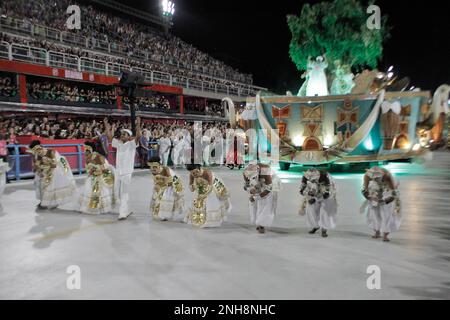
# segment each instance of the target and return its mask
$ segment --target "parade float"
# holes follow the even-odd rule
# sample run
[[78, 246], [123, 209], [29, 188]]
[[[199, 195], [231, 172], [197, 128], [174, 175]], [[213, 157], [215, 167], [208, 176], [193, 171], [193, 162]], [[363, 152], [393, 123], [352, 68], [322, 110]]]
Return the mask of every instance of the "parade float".
[[[366, 11], [360, 2], [355, 0], [334, 0], [336, 1], [303, 6], [300, 16], [288, 16], [288, 24], [292, 33], [289, 55], [299, 70], [305, 71], [301, 77], [304, 81], [296, 97], [289, 92], [283, 96], [260, 92], [254, 97], [248, 97], [242, 117], [246, 128], [250, 126], [263, 129], [267, 133], [259, 136], [258, 145], [270, 153], [271, 134], [278, 135], [280, 155], [279, 159], [281, 169], [287, 170], [292, 163], [307, 166], [343, 166], [379, 164], [394, 161], [410, 161], [425, 154], [430, 146], [442, 140], [450, 86], [444, 85], [437, 89], [432, 100], [430, 92], [410, 87], [408, 78], [399, 79], [391, 66], [386, 72], [377, 71], [377, 63], [382, 54], [382, 42], [390, 36], [385, 17], [379, 17], [379, 28], [370, 28]], [[359, 70], [355, 77], [351, 70]]]

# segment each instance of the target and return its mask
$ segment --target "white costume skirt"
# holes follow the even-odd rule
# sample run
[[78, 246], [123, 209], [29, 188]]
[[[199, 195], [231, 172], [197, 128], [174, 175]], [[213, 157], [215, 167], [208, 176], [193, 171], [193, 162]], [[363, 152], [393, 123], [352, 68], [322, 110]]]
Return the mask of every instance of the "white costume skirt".
[[367, 221], [368, 225], [371, 229], [375, 231], [379, 231], [382, 233], [390, 233], [399, 230], [401, 223], [401, 216], [394, 213], [395, 209], [395, 201], [388, 204], [376, 206], [368, 205], [367, 210]]
[[274, 218], [276, 213], [278, 192], [272, 191], [267, 195], [263, 198], [258, 198], [253, 202], [249, 202], [250, 212], [250, 222], [255, 225], [260, 226], [266, 227], [270, 227], [273, 223]]
[[34, 181], [36, 193], [36, 198], [40, 201], [40, 205], [44, 207], [55, 207], [73, 202], [76, 194], [76, 187], [74, 178], [69, 166], [69, 168], [65, 169], [58, 160], [57, 166], [53, 171], [50, 182], [46, 183], [45, 179], [36, 174]]
[[82, 192], [79, 199], [79, 211], [86, 214], [101, 214], [109, 212], [113, 212], [112, 211], [118, 202], [115, 185], [116, 184], [106, 183], [103, 177], [98, 177], [98, 186], [94, 189], [95, 180], [92, 176], [88, 176], [82, 189]]
[[169, 186], [163, 193], [163, 194], [160, 200], [154, 192], [150, 205], [150, 209], [152, 214], [154, 218], [162, 220], [172, 220], [179, 221], [183, 220], [184, 204], [184, 199], [183, 194], [177, 194], [175, 191], [173, 186]]
[[185, 222], [196, 226], [201, 228], [205, 228], [220, 227], [225, 220], [226, 222], [226, 215], [231, 209], [229, 197], [224, 197], [223, 199], [219, 199], [219, 198], [214, 191], [211, 191], [207, 197], [204, 201], [197, 201], [197, 193], [194, 194], [194, 200], [185, 218]]
[[306, 219], [308, 227], [313, 228], [334, 229], [336, 226], [336, 220], [337, 206], [336, 202], [334, 198], [330, 198], [326, 199], [322, 199], [319, 201], [317, 201], [313, 204], [306, 203], [306, 210], [305, 208], [306, 215]]

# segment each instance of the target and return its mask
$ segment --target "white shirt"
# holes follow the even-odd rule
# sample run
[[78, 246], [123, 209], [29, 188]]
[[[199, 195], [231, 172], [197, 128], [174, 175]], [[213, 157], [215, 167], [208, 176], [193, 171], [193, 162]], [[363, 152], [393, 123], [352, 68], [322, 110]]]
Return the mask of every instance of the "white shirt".
[[112, 147], [116, 148], [116, 170], [119, 175], [126, 175], [131, 174], [134, 170], [135, 155], [137, 146], [135, 140], [135, 139], [129, 141], [125, 143], [115, 138], [112, 141]]

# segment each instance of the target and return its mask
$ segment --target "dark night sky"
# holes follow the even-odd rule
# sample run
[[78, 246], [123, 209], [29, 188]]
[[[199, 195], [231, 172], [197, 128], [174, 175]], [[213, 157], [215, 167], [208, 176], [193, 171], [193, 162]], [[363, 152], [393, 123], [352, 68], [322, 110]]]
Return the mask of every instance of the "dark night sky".
[[[296, 93], [300, 85], [300, 73], [289, 58], [288, 50], [291, 37], [286, 20], [286, 14], [299, 14], [304, 3], [316, 3], [320, 1], [304, 0], [280, 0], [276, 1], [232, 0], [225, 1], [213, 0], [175, 0], [176, 8], [172, 33], [186, 41], [241, 70], [253, 74], [255, 83], [283, 94], [287, 89]], [[388, 0], [379, 0], [375, 3], [380, 6], [382, 14], [389, 16], [389, 25], [392, 26], [391, 37], [384, 46], [384, 56], [379, 66], [381, 70], [393, 65], [400, 76], [410, 76], [412, 85], [434, 91], [441, 83], [450, 83], [450, 50], [448, 44], [450, 37], [449, 11], [445, 5], [445, 1], [430, 0], [426, 1]], [[153, 12], [158, 9], [159, 0], [134, 0], [126, 3], [140, 9]]]

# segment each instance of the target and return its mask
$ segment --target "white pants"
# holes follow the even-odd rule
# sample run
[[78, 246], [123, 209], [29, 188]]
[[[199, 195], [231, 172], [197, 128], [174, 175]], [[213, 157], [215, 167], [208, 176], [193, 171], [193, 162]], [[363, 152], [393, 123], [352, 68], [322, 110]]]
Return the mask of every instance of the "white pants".
[[317, 201], [313, 204], [307, 203], [306, 208], [306, 218], [308, 227], [317, 229], [319, 228], [328, 229], [332, 229], [336, 227], [335, 216], [336, 216], [336, 212], [333, 199], [327, 199], [325, 200], [321, 200]]
[[400, 226], [401, 222], [400, 216], [394, 214], [395, 204], [393, 201], [392, 203], [385, 205], [375, 206], [369, 205], [367, 213], [367, 220], [369, 227], [375, 231], [378, 231], [382, 233], [390, 233], [398, 230]]
[[266, 197], [262, 198], [256, 198], [254, 202], [249, 202], [250, 210], [250, 222], [255, 225], [259, 226], [268, 227], [272, 225], [276, 213], [277, 203], [277, 192], [270, 192]]
[[203, 151], [203, 158], [204, 164], [205, 166], [209, 166], [210, 162], [210, 157], [211, 151], [209, 147], [205, 147]]
[[179, 147], [175, 147], [173, 150], [173, 162], [174, 166], [184, 165], [184, 160], [183, 149]]
[[132, 174], [125, 174], [127, 175], [123, 175], [119, 176], [118, 187], [118, 194], [120, 203], [119, 210], [119, 218], [127, 217], [128, 216], [130, 212], [128, 204], [129, 198], [129, 188], [131, 184], [131, 180]]
[[165, 151], [167, 152], [160, 152], [160, 155], [159, 155], [161, 159], [162, 163], [162, 165], [167, 166], [168, 162], [169, 156], [170, 151]]

